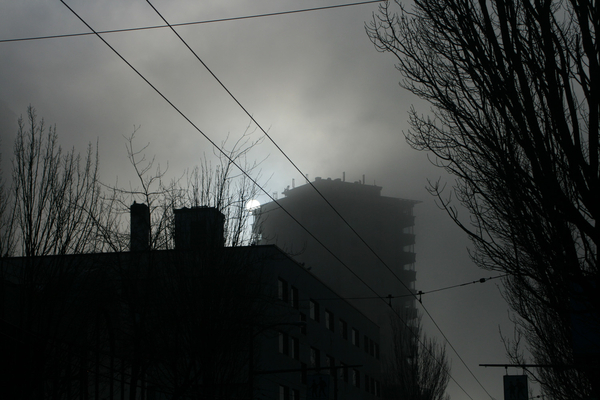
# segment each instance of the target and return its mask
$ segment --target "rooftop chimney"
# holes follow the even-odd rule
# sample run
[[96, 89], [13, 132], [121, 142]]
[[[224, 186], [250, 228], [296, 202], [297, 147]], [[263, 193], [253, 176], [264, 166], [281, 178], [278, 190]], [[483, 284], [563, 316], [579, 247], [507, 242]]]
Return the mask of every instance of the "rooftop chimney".
[[223, 214], [215, 208], [211, 207], [197, 207], [185, 208], [174, 210], [175, 218], [175, 249], [180, 250], [208, 250], [223, 247], [225, 242], [224, 235], [224, 226], [225, 218]]
[[130, 251], [145, 251], [150, 249], [150, 214], [148, 206], [142, 203], [137, 203], [134, 201], [130, 208]]

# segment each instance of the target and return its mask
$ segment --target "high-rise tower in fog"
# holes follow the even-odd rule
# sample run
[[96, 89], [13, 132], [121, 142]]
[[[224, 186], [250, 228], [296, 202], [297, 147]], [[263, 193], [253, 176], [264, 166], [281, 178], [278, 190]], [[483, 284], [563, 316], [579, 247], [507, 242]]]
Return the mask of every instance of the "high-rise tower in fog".
[[[372, 299], [375, 295], [365, 284], [371, 287], [382, 297], [392, 296], [391, 303], [394, 308], [405, 310], [411, 315], [414, 310], [414, 298], [412, 294], [416, 278], [414, 245], [415, 241], [413, 208], [418, 201], [382, 196], [380, 186], [368, 185], [363, 182], [346, 182], [340, 179], [326, 179], [316, 178], [312, 185], [329, 201], [330, 205], [308, 184], [293, 188], [288, 188], [283, 191], [284, 198], [262, 205], [255, 213], [254, 231], [260, 244], [276, 244], [290, 254], [335, 291], [346, 298], [382, 327], [382, 343], [385, 335], [385, 327], [389, 325], [389, 308], [379, 299]], [[315, 240], [306, 230], [315, 235]], [[337, 215], [331, 206], [342, 216]]]

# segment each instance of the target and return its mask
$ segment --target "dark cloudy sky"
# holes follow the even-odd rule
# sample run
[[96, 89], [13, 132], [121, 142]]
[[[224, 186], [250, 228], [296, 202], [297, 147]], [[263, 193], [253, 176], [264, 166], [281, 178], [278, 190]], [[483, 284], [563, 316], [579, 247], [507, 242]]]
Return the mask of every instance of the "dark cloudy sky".
[[[384, 186], [383, 194], [423, 201], [416, 208], [417, 289], [426, 291], [497, 275], [477, 268], [469, 261], [465, 236], [453, 225], [425, 190], [428, 180], [444, 179], [452, 185], [452, 179], [430, 165], [426, 154], [412, 150], [405, 142], [403, 133], [407, 128], [407, 113], [411, 104], [427, 113], [429, 108], [397, 85], [400, 78], [391, 55], [377, 53], [364, 32], [364, 25], [377, 9], [374, 4], [251, 19], [203, 24], [177, 28], [180, 34], [285, 152], [311, 180], [317, 176], [358, 180], [365, 174], [366, 183]], [[149, 152], [175, 176], [199, 162], [200, 155], [214, 152], [209, 143], [183, 119], [97, 37], [86, 36], [0, 43], [0, 129], [3, 160], [9, 159], [17, 116], [23, 114], [30, 103], [48, 123], [56, 124], [61, 144], [84, 152], [87, 143], [99, 141], [102, 179], [110, 183], [118, 176], [121, 184], [133, 178], [127, 163], [124, 138], [137, 126], [140, 146], [150, 142]], [[238, 139], [251, 121], [169, 29], [156, 29], [104, 35], [105, 39], [215, 142]], [[456, 350], [492, 396], [500, 400], [503, 369], [483, 369], [477, 364], [506, 362], [498, 328], [512, 334], [507, 308], [498, 291], [498, 280], [423, 296], [423, 301]], [[7, 39], [86, 32], [86, 28], [59, 0], [0, 0], [0, 39]], [[201, 21], [341, 4], [342, 0], [227, 0], [156, 0], [152, 2], [170, 23]], [[158, 25], [163, 22], [145, 1], [100, 0], [96, 1], [67, 0], [68, 4], [97, 31]], [[267, 140], [250, 154], [256, 160], [268, 156], [262, 167], [268, 193], [280, 192], [295, 179], [297, 185], [303, 178]], [[452, 375], [474, 400], [489, 398], [451, 349]], [[453, 381], [448, 388], [453, 400], [468, 398]], [[441, 335], [425, 317], [427, 332], [442, 341]]]

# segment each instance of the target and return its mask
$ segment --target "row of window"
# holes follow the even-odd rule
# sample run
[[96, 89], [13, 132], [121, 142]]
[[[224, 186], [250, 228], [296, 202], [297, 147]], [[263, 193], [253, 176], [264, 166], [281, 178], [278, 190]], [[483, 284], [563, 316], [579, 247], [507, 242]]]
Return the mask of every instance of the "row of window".
[[295, 337], [291, 336], [284, 332], [279, 332], [279, 351], [281, 354], [288, 355], [294, 359], [299, 361], [299, 339]]
[[[291, 388], [284, 385], [279, 385], [279, 400], [300, 400], [300, 394], [298, 389]], [[381, 386], [379, 381], [372, 378], [365, 374], [365, 391], [374, 395], [381, 398]], [[354, 386], [360, 388], [360, 372], [356, 370], [353, 370], [353, 382]], [[346, 371], [346, 378], [347, 376], [347, 370], [343, 369]], [[348, 379], [345, 380], [347, 383]]]
[[[284, 279], [278, 278], [278, 293], [279, 299], [286, 302], [290, 302], [293, 308], [299, 309], [298, 298], [298, 289], [293, 286], [288, 284]], [[379, 345], [367, 336], [365, 334], [363, 348], [370, 355], [379, 359]], [[319, 303], [310, 298], [309, 305], [309, 317], [316, 322], [320, 322], [321, 313]], [[326, 309], [324, 315], [326, 328], [335, 333], [335, 318], [334, 313]], [[348, 323], [342, 319], [339, 319], [339, 329], [342, 336], [345, 340], [349, 339]], [[351, 332], [351, 343], [357, 347], [360, 347], [360, 333], [358, 329], [352, 327]], [[306, 322], [306, 314], [300, 313], [301, 321]], [[302, 333], [306, 335], [306, 326], [302, 326]]]
[[[279, 400], [300, 400], [300, 394], [298, 389], [291, 388], [284, 385], [279, 385]], [[381, 389], [380, 382], [369, 376], [365, 374], [365, 391], [379, 397], [381, 396]], [[353, 369], [353, 385], [360, 389], [360, 371]], [[344, 371], [345, 377], [344, 381], [348, 383], [348, 371], [344, 368], [339, 371]], [[343, 376], [340, 376], [340, 379], [343, 379]]]
[[[364, 382], [362, 385], [365, 391], [379, 397], [381, 396], [381, 386], [380, 381], [371, 376], [364, 374]], [[352, 385], [358, 388], [362, 387], [361, 386], [361, 376], [360, 371], [356, 369], [352, 369], [351, 373], [352, 375]], [[340, 363], [339, 374], [339, 379], [345, 382], [349, 382], [349, 369], [342, 363]]]
[[[280, 353], [288, 355], [294, 359], [299, 361], [299, 342], [298, 338], [293, 337], [283, 332], [279, 332], [279, 349]], [[325, 355], [325, 365], [323, 369], [332, 376], [339, 373], [339, 379], [345, 382], [349, 382], [350, 368], [341, 362], [337, 367], [336, 362], [334, 357], [329, 355]], [[366, 391], [380, 397], [380, 382], [365, 373], [363, 386]], [[312, 347], [310, 349], [310, 369], [321, 368], [321, 353], [319, 349]], [[358, 388], [361, 388], [361, 375], [359, 370], [352, 368], [351, 373], [352, 385]], [[305, 363], [301, 363], [302, 369], [302, 383], [307, 384], [307, 369], [308, 367]], [[279, 394], [283, 393], [285, 399], [293, 399], [293, 393], [286, 391]]]
[[284, 385], [280, 385], [279, 388], [279, 399], [282, 400], [300, 400], [299, 390], [295, 389], [289, 387]]
[[299, 304], [298, 289], [290, 284], [288, 288], [288, 283], [279, 277], [278, 282], [278, 298], [285, 302], [289, 302], [292, 307], [296, 309], [299, 309]]
[[[366, 335], [363, 335], [363, 341], [364, 339], [363, 347], [365, 352], [378, 359], [379, 359], [379, 345], [373, 340]], [[358, 329], [352, 327], [350, 339], [353, 345], [360, 348], [360, 333]], [[340, 318], [339, 322], [341, 334], [344, 339], [347, 340], [349, 339], [348, 330], [348, 323]]]

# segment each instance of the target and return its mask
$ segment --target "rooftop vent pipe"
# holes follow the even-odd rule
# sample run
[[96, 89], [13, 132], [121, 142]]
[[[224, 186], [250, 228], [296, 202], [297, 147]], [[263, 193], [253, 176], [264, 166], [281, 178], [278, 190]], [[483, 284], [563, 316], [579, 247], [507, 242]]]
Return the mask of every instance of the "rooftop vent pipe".
[[130, 208], [130, 251], [145, 251], [150, 249], [150, 216], [149, 207], [145, 204], [141, 203], [137, 203], [134, 201]]
[[211, 207], [197, 207], [185, 208], [174, 210], [175, 218], [175, 249], [180, 250], [208, 250], [223, 247], [225, 243], [224, 234], [224, 226], [225, 218], [223, 214], [215, 208]]

